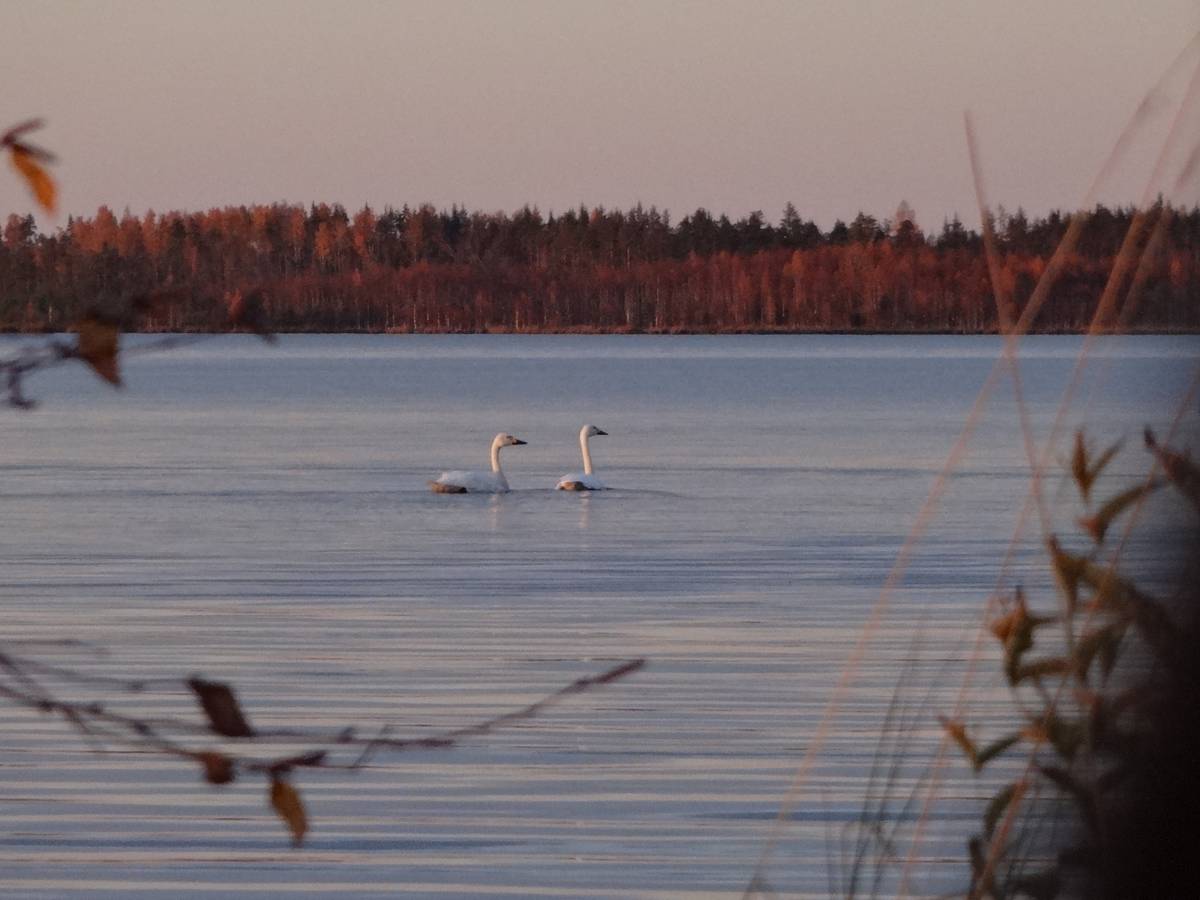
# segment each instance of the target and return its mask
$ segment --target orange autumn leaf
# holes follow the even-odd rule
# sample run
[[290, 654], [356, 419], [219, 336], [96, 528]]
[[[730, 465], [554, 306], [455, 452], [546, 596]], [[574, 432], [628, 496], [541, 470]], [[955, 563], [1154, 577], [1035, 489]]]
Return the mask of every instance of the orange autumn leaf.
[[274, 777], [271, 782], [269, 795], [271, 806], [290, 831], [295, 845], [299, 845], [303, 841], [307, 828], [307, 819], [303, 804], [298, 791], [289, 783]]
[[24, 179], [41, 207], [50, 214], [54, 214], [56, 210], [57, 188], [53, 179], [26, 148], [19, 146], [14, 146], [11, 151], [11, 161], [13, 166]]

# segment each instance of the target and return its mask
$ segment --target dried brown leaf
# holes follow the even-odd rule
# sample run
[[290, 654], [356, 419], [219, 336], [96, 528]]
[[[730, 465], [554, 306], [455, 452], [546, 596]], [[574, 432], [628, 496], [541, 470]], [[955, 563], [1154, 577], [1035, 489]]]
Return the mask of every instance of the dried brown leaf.
[[100, 377], [114, 386], [121, 386], [118, 360], [119, 352], [119, 326], [107, 319], [95, 314], [88, 314], [77, 324], [78, 340], [77, 355]]
[[[1140, 590], [1132, 581], [1119, 575], [1114, 568], [1101, 566], [1086, 561], [1080, 571], [1080, 580], [1094, 590], [1094, 603], [1097, 608], [1109, 611], [1125, 619], [1131, 619], [1141, 634], [1157, 652], [1168, 653], [1176, 629], [1161, 602]], [[1108, 648], [1101, 648], [1102, 652], [1111, 653], [1113, 658], [1102, 661], [1109, 670], [1115, 661], [1116, 644]]]
[[1021, 730], [1021, 736], [1032, 743], [1037, 744], [1048, 742], [1049, 738], [1049, 731], [1039, 722], [1031, 722]]
[[1070, 554], [1063, 550], [1055, 537], [1049, 537], [1047, 544], [1057, 581], [1066, 598], [1068, 613], [1072, 612], [1078, 607], [1080, 582], [1088, 564], [1087, 559]]
[[1193, 462], [1188, 454], [1173, 450], [1169, 447], [1158, 444], [1151, 430], [1146, 428], [1145, 435], [1146, 446], [1157, 458], [1165, 473], [1182, 495], [1191, 502], [1196, 509], [1200, 512], [1200, 466]]
[[1080, 519], [1080, 524], [1092, 536], [1096, 543], [1102, 543], [1107, 531], [1113, 520], [1132, 504], [1161, 487], [1163, 482], [1157, 480], [1134, 486], [1112, 497], [1093, 515]]
[[222, 785], [232, 783], [235, 779], [236, 775], [232, 760], [224, 754], [214, 751], [200, 752], [197, 757], [203, 768], [205, 780], [213, 785]]
[[255, 734], [243, 714], [231, 688], [226, 684], [206, 681], [198, 678], [192, 678], [186, 683], [197, 697], [209, 721], [210, 727], [215, 733], [227, 737], [250, 737]]
[[1119, 440], [1110, 446], [1096, 459], [1091, 468], [1091, 475], [1093, 482], [1100, 475], [1123, 445], [1123, 440]]
[[1090, 453], [1082, 430], [1076, 432], [1076, 438], [1071, 463], [1072, 475], [1085, 502], [1090, 502], [1090, 492], [1096, 480], [1123, 445], [1123, 441], [1118, 441], [1107, 448], [1094, 460], [1090, 459]]
[[984, 818], [985, 834], [990, 838], [994, 831], [997, 824], [1014, 797], [1017, 785], [1012, 783], [1001, 789], [989, 802], [985, 809]]
[[40, 118], [34, 118], [22, 122], [10, 128], [2, 135], [0, 135], [0, 146], [12, 146], [20, 143], [20, 138], [27, 132], [41, 128], [44, 124], [44, 120]]
[[1091, 482], [1088, 463], [1088, 453], [1083, 431], [1081, 430], [1076, 432], [1071, 464], [1072, 475], [1081, 494], [1086, 502], [1090, 492]]
[[978, 752], [974, 743], [967, 734], [965, 723], [957, 720], [952, 720], [942, 716], [938, 716], [938, 721], [950, 737], [961, 749], [973, 768], [978, 769]]
[[1007, 614], [996, 619], [989, 623], [989, 628], [995, 637], [1005, 646], [1005, 670], [1011, 684], [1015, 684], [1020, 680], [1018, 675], [1023, 655], [1034, 646], [1034, 631], [1039, 627], [1054, 621], [1053, 617], [1035, 616], [1030, 614], [1026, 605], [1023, 591], [1019, 588], [1015, 591], [1012, 607]]
[[1049, 743], [1060, 757], [1069, 761], [1073, 759], [1084, 738], [1084, 724], [1079, 721], [1069, 721], [1049, 712], [1042, 721], [1033, 721], [1022, 730], [1022, 736], [1034, 743]]
[[1107, 679], [1115, 662], [1118, 649], [1127, 627], [1125, 621], [1117, 621], [1103, 627], [1086, 632], [1080, 639], [1076, 647], [1075, 654], [1077, 672], [1086, 679], [1093, 663], [1099, 655], [1102, 672]]
[[292, 836], [293, 844], [298, 846], [302, 842], [307, 830], [307, 819], [302, 800], [298, 792], [290, 783], [278, 778], [272, 778], [270, 785], [269, 797], [272, 808], [288, 828]]

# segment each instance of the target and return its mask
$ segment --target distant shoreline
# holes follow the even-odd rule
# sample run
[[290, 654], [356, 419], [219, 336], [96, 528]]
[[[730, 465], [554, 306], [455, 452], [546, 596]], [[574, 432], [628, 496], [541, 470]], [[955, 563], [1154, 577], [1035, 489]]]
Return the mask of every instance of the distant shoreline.
[[[1135, 226], [1133, 209], [1096, 207], [1078, 219], [1057, 212], [1032, 220], [1020, 213], [997, 217], [991, 258], [980, 235], [954, 220], [927, 234], [908, 219], [883, 223], [864, 213], [825, 232], [789, 207], [777, 225], [757, 213], [735, 222], [700, 210], [675, 222], [652, 208], [574, 210], [547, 218], [530, 208], [511, 215], [422, 208], [349, 213], [342, 207], [277, 205], [118, 217], [106, 207], [51, 234], [38, 233], [33, 220], [9, 219], [0, 251], [0, 328], [25, 332], [64, 329], [89, 313], [123, 328], [176, 333], [235, 330], [252, 323], [239, 317], [253, 306], [260, 325], [284, 333], [996, 334], [1003, 323], [1021, 319], [1042, 334], [1084, 333], [1097, 321], [1105, 330], [1200, 333], [1200, 208], [1152, 207]], [[1149, 240], [1128, 258], [1130, 234]], [[1084, 222], [1065, 246], [1068, 222]]]
[[[411, 336], [459, 335], [538, 336], [635, 336], [661, 337], [682, 336], [923, 336], [1001, 337], [1000, 333], [994, 330], [969, 331], [925, 329], [895, 330], [841, 329], [750, 329], [713, 331], [676, 329], [666, 330], [533, 329], [523, 330], [495, 328], [475, 330], [342, 329], [338, 330], [299, 329], [277, 329], [278, 335], [378, 335]], [[1124, 331], [1106, 331], [1102, 336], [1200, 336], [1200, 329], [1134, 329]], [[127, 335], [166, 335], [173, 334], [215, 336], [247, 333], [239, 330], [203, 330], [199, 329], [161, 330], [134, 329], [122, 332]], [[1049, 328], [1031, 330], [1021, 336], [1085, 336], [1087, 331]], [[41, 329], [26, 330], [0, 328], [0, 336], [29, 336], [63, 334], [68, 332]]]

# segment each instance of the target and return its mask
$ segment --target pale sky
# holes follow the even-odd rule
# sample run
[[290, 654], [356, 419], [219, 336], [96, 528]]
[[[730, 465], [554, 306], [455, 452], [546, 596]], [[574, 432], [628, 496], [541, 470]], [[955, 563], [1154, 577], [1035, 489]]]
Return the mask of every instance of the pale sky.
[[[449, 2], [0, 2], [0, 125], [42, 115], [49, 125], [36, 139], [58, 154], [63, 213], [92, 215], [99, 204], [135, 212], [271, 202], [339, 202], [351, 208], [422, 203], [511, 210], [529, 202], [547, 212], [583, 204], [627, 207], [637, 202], [669, 209], [675, 221], [700, 206], [736, 217], [759, 208], [774, 222], [789, 199], [824, 228], [863, 209], [884, 218], [905, 198], [928, 229], [957, 211], [969, 225], [978, 222], [962, 123], [963, 110], [970, 107], [977, 124], [991, 201], [1035, 213], [1077, 206], [1134, 109], [1200, 27], [1196, 0], [989, 2], [577, 2], [573, 0]], [[1136, 202], [1143, 193], [1157, 150], [1200, 53], [1192, 52], [1165, 89], [1155, 117], [1140, 129], [1124, 165], [1102, 187], [1105, 202]], [[0, 215], [32, 208], [14, 172], [0, 171]], [[1182, 131], [1188, 150], [1200, 134], [1194, 114]], [[1191, 205], [1199, 196], [1194, 184], [1175, 198]]]

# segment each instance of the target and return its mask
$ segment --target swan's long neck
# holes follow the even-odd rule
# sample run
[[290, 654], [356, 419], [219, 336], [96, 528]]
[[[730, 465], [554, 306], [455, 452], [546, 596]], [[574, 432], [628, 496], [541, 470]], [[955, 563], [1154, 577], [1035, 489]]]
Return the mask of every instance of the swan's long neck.
[[494, 442], [491, 449], [491, 467], [500, 485], [504, 490], [508, 490], [508, 483], [502, 471], [500, 463], [500, 453], [501, 445]]
[[593, 465], [590, 453], [589, 444], [589, 436], [585, 430], [580, 435], [580, 442], [584, 467], [584, 473], [588, 475], [593, 475]]

